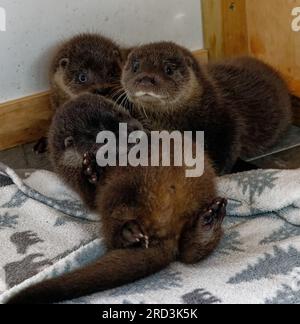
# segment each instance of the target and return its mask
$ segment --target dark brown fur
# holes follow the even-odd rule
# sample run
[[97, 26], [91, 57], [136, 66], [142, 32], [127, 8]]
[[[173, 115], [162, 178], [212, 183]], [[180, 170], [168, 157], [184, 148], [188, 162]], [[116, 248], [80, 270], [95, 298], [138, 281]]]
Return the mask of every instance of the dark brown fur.
[[[92, 188], [86, 177], [82, 177], [82, 166], [83, 152], [91, 150], [97, 134], [101, 130], [115, 130], [115, 125], [127, 119], [128, 115], [118, 108], [114, 108], [112, 103], [97, 96], [85, 95], [69, 103], [60, 110], [54, 119], [50, 134], [52, 160], [57, 170], [69, 184], [81, 193], [86, 202], [102, 216], [102, 232], [109, 252], [97, 262], [81, 270], [50, 280], [29, 288], [11, 300], [10, 303], [44, 303], [61, 301], [116, 287], [123, 284], [130, 283], [161, 270], [175, 260], [190, 263], [198, 262], [212, 252], [218, 244], [222, 234], [222, 222], [225, 215], [225, 200], [214, 201], [216, 196], [215, 183], [215, 173], [208, 159], [206, 159], [204, 176], [197, 178], [185, 178], [185, 167], [125, 167], [107, 168], [98, 184]], [[149, 239], [149, 249], [142, 246], [133, 246], [127, 249], [124, 234], [124, 226], [136, 222]], [[134, 122], [133, 129], [139, 127], [139, 122]], [[98, 119], [101, 111], [102, 117]]]
[[[53, 109], [57, 109], [68, 101], [84, 93], [95, 93], [122, 102], [124, 98], [120, 83], [121, 71], [131, 49], [120, 48], [114, 41], [98, 34], [80, 34], [63, 43], [59, 48], [52, 61], [49, 75], [51, 88], [51, 101]], [[44, 153], [47, 149], [47, 138], [43, 138], [34, 146], [34, 151], [38, 153]], [[81, 82], [80, 79], [83, 74], [86, 78], [87, 82]]]
[[163, 42], [139, 47], [132, 51], [125, 66], [122, 78], [122, 84], [129, 98], [135, 104], [133, 115], [138, 117], [141, 113], [147, 116], [153, 129], [162, 129], [188, 131], [205, 131], [206, 143], [208, 152], [219, 172], [224, 173], [230, 172], [238, 158], [245, 157], [252, 157], [263, 152], [272, 146], [286, 130], [291, 122], [291, 100], [288, 88], [278, 73], [269, 66], [253, 58], [238, 58], [219, 63], [201, 67], [190, 51], [173, 43]]
[[[119, 123], [127, 123], [129, 132], [143, 128], [141, 124], [136, 120], [123, 108], [119, 106], [115, 106], [113, 102], [94, 95], [80, 95], [78, 98], [70, 101], [60, 110], [58, 110], [54, 118], [49, 134], [49, 143], [50, 157], [55, 172], [78, 192], [81, 194], [83, 200], [91, 209], [95, 209], [95, 199], [96, 189], [95, 185], [90, 183], [88, 179], [81, 169], [84, 154], [94, 149], [96, 145], [96, 138], [98, 133], [102, 130], [108, 130], [113, 132], [118, 136]], [[76, 152], [72, 146], [66, 149], [64, 140], [71, 137], [76, 145]]]
[[[109, 96], [117, 93], [120, 88], [120, 84], [121, 70], [131, 49], [123, 49], [110, 39], [98, 34], [82, 34], [72, 38], [61, 46], [54, 58], [51, 67], [50, 74], [50, 78], [52, 90], [52, 99], [53, 107], [56, 109], [62, 105], [67, 101], [83, 93], [93, 92], [105, 96]], [[87, 78], [87, 82], [80, 82], [79, 77], [83, 73]]]

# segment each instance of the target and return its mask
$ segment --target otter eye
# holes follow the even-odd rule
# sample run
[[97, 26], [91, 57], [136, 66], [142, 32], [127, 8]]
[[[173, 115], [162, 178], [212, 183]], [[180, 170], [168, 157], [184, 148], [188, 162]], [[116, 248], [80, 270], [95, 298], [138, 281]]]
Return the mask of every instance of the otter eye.
[[134, 73], [137, 73], [140, 67], [140, 62], [137, 60], [135, 60], [132, 65], [132, 69]]
[[78, 75], [78, 82], [82, 84], [84, 84], [88, 81], [88, 77], [86, 73], [82, 73]]
[[167, 64], [165, 67], [165, 72], [168, 76], [172, 76], [174, 73], [176, 69], [176, 66], [175, 65]]

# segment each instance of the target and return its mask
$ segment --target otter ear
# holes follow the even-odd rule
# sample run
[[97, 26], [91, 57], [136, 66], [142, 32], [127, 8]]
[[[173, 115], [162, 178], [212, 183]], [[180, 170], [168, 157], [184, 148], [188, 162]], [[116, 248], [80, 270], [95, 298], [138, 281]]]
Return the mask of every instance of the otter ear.
[[192, 57], [188, 56], [186, 56], [185, 59], [185, 61], [188, 67], [193, 67], [195, 63], [194, 59]]
[[119, 50], [115, 49], [114, 51], [113, 49], [113, 56], [116, 61], [118, 64], [121, 69], [124, 64], [124, 60], [122, 54], [123, 53]]
[[115, 53], [115, 57], [117, 57], [122, 64], [123, 65], [125, 64], [128, 58], [132, 51], [131, 47], [130, 49], [123, 49], [120, 51], [116, 50]]
[[119, 50], [115, 49], [114, 51], [113, 49], [113, 55], [116, 59], [120, 59], [121, 61], [122, 57], [121, 52]]
[[68, 58], [64, 58], [59, 61], [59, 66], [65, 69], [69, 64], [69, 59]]

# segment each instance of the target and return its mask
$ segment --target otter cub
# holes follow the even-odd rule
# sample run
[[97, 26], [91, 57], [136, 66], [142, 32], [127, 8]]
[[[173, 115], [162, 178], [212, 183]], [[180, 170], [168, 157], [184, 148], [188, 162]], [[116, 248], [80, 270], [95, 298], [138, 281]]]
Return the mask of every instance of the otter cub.
[[239, 58], [205, 66], [198, 63], [190, 51], [173, 43], [163, 42], [139, 47], [132, 51], [125, 66], [122, 77], [122, 84], [130, 101], [134, 103], [133, 115], [145, 114], [151, 122], [153, 129], [163, 129], [189, 131], [201, 130], [205, 131], [206, 143], [208, 152], [220, 174], [230, 172], [238, 158], [245, 157], [252, 157], [263, 152], [272, 146], [286, 130], [291, 122], [291, 97], [285, 83], [276, 71], [269, 66], [253, 58]]
[[112, 40], [98, 34], [81, 34], [64, 43], [58, 51], [53, 60], [50, 72], [50, 80], [52, 91], [52, 102], [54, 109], [58, 108], [68, 100], [74, 98], [83, 93], [92, 92], [100, 95], [107, 96], [117, 92], [121, 88], [120, 81], [122, 68], [129, 52], [127, 49], [122, 49], [115, 43]]
[[[56, 279], [52, 279], [28, 288], [12, 299], [9, 303], [45, 303], [62, 301], [108, 289], [132, 282], [161, 270], [177, 259], [186, 263], [196, 263], [213, 251], [219, 242], [222, 234], [222, 224], [226, 209], [226, 199], [215, 199], [215, 173], [207, 158], [203, 177], [197, 178], [185, 178], [185, 167], [107, 167], [102, 173], [101, 181], [95, 184], [93, 174], [99, 169], [94, 161], [95, 150], [92, 146], [99, 131], [110, 129], [115, 132], [115, 125], [128, 119], [128, 114], [103, 98], [91, 95], [86, 95], [70, 102], [57, 112], [50, 132], [51, 154], [54, 165], [67, 182], [80, 192], [86, 201], [90, 201], [90, 190], [85, 190], [84, 185], [76, 183], [76, 179], [86, 178], [87, 183], [95, 185], [92, 195], [94, 202], [91, 206], [101, 215], [103, 235], [108, 248], [107, 254], [96, 262], [82, 269]], [[137, 122], [132, 128], [140, 127]], [[82, 154], [86, 148], [89, 154]], [[89, 177], [83, 176], [89, 173]]]
[[[74, 98], [83, 93], [90, 92], [113, 98], [121, 102], [124, 98], [124, 94], [121, 87], [120, 82], [122, 68], [131, 49], [122, 49], [110, 39], [98, 34], [82, 34], [72, 38], [60, 46], [52, 61], [50, 72], [51, 98], [52, 106], [55, 110], [61, 106], [67, 101]], [[42, 153], [46, 151], [47, 147], [47, 138], [42, 138], [36, 145], [34, 149], [37, 153]]]

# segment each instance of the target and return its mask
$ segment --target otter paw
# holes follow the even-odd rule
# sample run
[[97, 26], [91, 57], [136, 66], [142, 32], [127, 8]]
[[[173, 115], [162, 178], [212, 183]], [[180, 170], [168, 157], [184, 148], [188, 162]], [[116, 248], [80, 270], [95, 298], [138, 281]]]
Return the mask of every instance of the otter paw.
[[149, 236], [145, 235], [139, 224], [135, 221], [131, 221], [131, 222], [126, 223], [122, 231], [123, 240], [125, 241], [125, 247], [136, 246], [141, 246], [145, 248], [149, 248]]
[[42, 137], [34, 146], [33, 148], [33, 152], [37, 154], [42, 154], [47, 152], [48, 148], [48, 139], [46, 137]]
[[217, 198], [209, 205], [207, 209], [202, 216], [205, 225], [209, 226], [214, 225], [214, 224], [223, 222], [223, 221], [226, 216], [226, 208], [228, 203], [226, 199], [222, 198]]
[[99, 177], [98, 167], [95, 154], [91, 153], [92, 152], [88, 152], [84, 154], [83, 159], [83, 173], [87, 178], [90, 183], [95, 185], [96, 184], [98, 183], [99, 179], [100, 175]]

